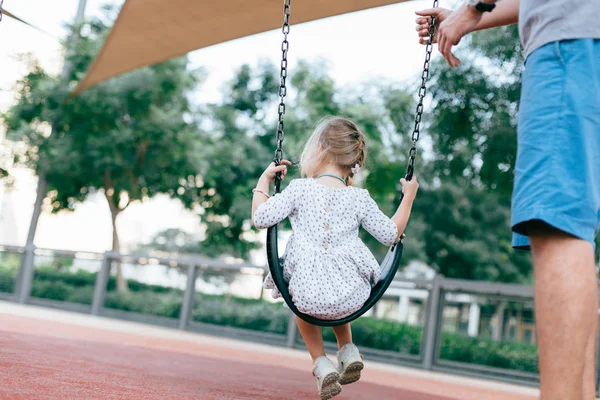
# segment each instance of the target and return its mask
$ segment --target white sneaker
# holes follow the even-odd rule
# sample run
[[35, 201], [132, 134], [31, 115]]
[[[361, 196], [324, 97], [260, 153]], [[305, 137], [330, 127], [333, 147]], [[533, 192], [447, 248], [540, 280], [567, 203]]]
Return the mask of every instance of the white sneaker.
[[342, 387], [338, 381], [340, 376], [333, 363], [325, 356], [320, 356], [315, 362], [313, 366], [313, 374], [317, 381], [318, 392], [321, 397], [321, 400], [328, 400], [337, 395], [342, 391]]
[[343, 346], [337, 354], [338, 364], [338, 372], [340, 375], [339, 383], [342, 385], [350, 384], [359, 380], [361, 376], [361, 372], [364, 367], [364, 363], [357, 347], [352, 343], [348, 343]]

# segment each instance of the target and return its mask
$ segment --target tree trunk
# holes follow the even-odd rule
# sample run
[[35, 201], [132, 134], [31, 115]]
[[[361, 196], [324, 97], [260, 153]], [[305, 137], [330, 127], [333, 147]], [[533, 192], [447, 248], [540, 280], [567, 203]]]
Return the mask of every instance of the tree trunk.
[[[120, 253], [120, 245], [117, 227], [116, 223], [120, 210], [111, 210], [111, 216], [113, 232], [112, 233], [112, 251], [116, 253]], [[122, 264], [120, 259], [115, 260], [116, 266], [116, 274], [117, 292], [128, 292], [128, 288], [127, 281], [123, 275], [122, 268]]]
[[[120, 244], [116, 222], [120, 212], [122, 211], [115, 204], [113, 195], [109, 195], [110, 186], [107, 184], [104, 190], [104, 194], [108, 204], [111, 213], [112, 231], [112, 251], [116, 253], [120, 253]], [[120, 259], [118, 259], [113, 262], [116, 264], [116, 274], [117, 292], [128, 292], [128, 287], [126, 279], [123, 275], [122, 268], [122, 264]]]
[[38, 175], [38, 181], [36, 191], [36, 198], [25, 247], [25, 252], [21, 258], [20, 266], [16, 280], [15, 279], [14, 293], [18, 295], [20, 301], [29, 296], [29, 293], [20, 293], [24, 290], [30, 292], [33, 276], [34, 248], [34, 241], [38, 223], [41, 214], [43, 202], [48, 190], [48, 185], [43, 172], [39, 170]]

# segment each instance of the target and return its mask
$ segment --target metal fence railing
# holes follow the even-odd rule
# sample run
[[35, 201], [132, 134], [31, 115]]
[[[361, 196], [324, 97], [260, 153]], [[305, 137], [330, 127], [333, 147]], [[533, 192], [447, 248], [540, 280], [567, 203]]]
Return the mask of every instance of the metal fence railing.
[[[269, 305], [260, 285], [266, 272], [265, 268], [249, 263], [207, 258], [201, 256], [159, 257], [131, 254], [78, 252], [47, 249], [0, 246], [0, 299], [63, 309], [78, 312], [156, 324], [174, 328], [292, 347], [302, 347], [293, 315], [286, 309]], [[525, 285], [506, 284], [450, 279], [437, 275], [432, 279], [404, 279], [397, 276], [378, 306], [354, 325], [357, 338], [363, 331], [361, 350], [371, 359], [439, 371], [462, 374], [530, 385], [538, 385], [533, 304], [533, 287]], [[116, 290], [114, 275], [117, 262], [125, 266], [123, 270], [130, 283], [131, 295], [123, 295]], [[161, 300], [162, 308], [157, 311], [151, 303], [134, 295], [151, 289]], [[237, 321], [229, 326], [218, 318], [232, 310], [238, 312]], [[241, 292], [241, 297], [233, 301], [227, 296], [232, 287]], [[33, 261], [28, 266], [24, 257]]]

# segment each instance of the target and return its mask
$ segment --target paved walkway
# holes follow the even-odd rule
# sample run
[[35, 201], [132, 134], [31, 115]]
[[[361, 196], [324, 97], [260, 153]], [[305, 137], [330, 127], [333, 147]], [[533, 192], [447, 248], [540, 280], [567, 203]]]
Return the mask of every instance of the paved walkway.
[[[0, 302], [0, 399], [126, 399], [281, 400], [317, 399], [315, 383], [310, 371], [310, 360], [305, 352], [195, 334], [145, 325], [9, 303]], [[537, 390], [516, 386], [369, 362], [367, 361], [361, 382], [347, 386], [337, 400], [363, 399], [442, 400], [458, 399], [471, 400], [532, 400], [537, 398]]]

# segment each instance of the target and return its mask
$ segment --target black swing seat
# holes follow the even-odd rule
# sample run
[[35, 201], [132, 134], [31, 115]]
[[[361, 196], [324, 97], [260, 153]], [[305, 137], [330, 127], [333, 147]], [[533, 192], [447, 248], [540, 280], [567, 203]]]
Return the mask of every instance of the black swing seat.
[[374, 305], [384, 294], [393, 280], [398, 270], [402, 255], [403, 249], [403, 245], [401, 241], [390, 247], [381, 265], [381, 274], [380, 279], [372, 289], [369, 297], [362, 307], [352, 314], [343, 318], [335, 320], [323, 320], [300, 312], [294, 304], [288, 290], [288, 283], [284, 277], [283, 271], [278, 252], [278, 226], [275, 225], [267, 229], [267, 256], [269, 267], [273, 281], [281, 293], [284, 300], [293, 313], [308, 323], [319, 326], [328, 327], [342, 325], [352, 321], [361, 316], [374, 306]]

